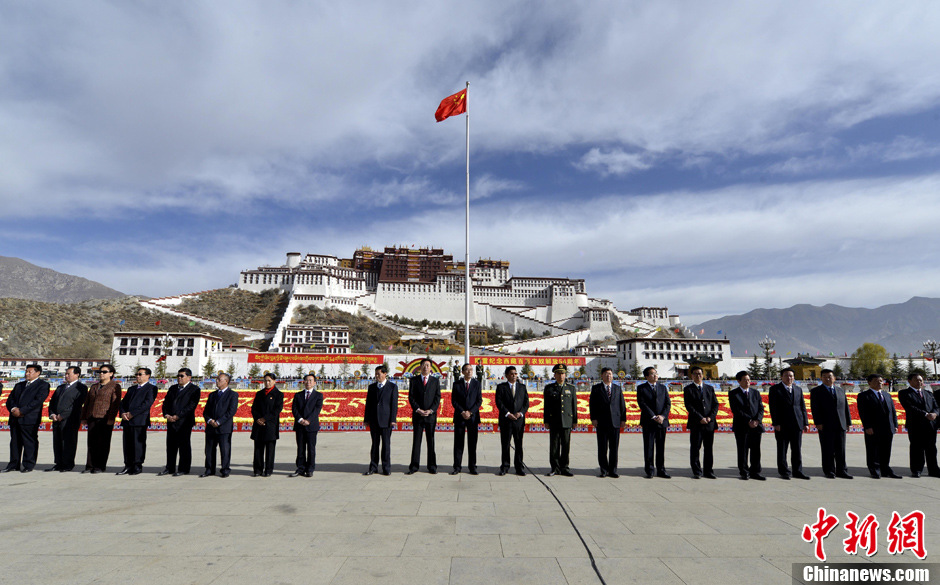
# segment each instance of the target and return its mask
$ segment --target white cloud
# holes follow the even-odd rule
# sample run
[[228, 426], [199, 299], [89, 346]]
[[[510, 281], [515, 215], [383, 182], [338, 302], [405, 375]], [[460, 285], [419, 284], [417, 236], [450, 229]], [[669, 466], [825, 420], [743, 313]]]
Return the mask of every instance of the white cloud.
[[652, 165], [652, 154], [645, 152], [636, 152], [630, 153], [618, 148], [605, 151], [596, 147], [591, 149], [575, 164], [576, 168], [586, 171], [595, 171], [605, 175], [625, 175], [637, 171], [649, 169]]

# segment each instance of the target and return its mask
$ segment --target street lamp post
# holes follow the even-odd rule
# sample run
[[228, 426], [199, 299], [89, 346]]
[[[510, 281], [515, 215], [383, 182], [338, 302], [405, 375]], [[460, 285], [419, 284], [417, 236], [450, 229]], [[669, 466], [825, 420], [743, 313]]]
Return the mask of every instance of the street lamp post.
[[773, 364], [771, 355], [772, 355], [775, 345], [775, 341], [767, 336], [765, 334], [765, 338], [762, 341], [758, 342], [758, 346], [762, 349], [765, 359], [765, 369], [764, 373], [766, 378], [770, 380], [772, 376], [772, 372]]
[[934, 377], [936, 380], [937, 374], [937, 358], [940, 357], [940, 342], [928, 339], [923, 343], [924, 351], [924, 356], [930, 358], [934, 366]]

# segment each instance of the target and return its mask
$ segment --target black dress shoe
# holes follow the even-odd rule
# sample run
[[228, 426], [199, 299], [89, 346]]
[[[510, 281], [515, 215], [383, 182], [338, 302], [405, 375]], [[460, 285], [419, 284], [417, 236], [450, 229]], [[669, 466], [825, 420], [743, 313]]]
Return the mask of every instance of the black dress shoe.
[[837, 477], [843, 479], [849, 479], [850, 481], [854, 477], [847, 473], [844, 472], [842, 473], [837, 474]]
[[931, 472], [927, 474], [930, 477], [940, 477], [940, 473], [932, 472]]
[[554, 469], [547, 473], [546, 476], [551, 477], [555, 476], [557, 472]]
[[61, 468], [57, 470], [60, 472], [68, 472], [72, 471], [73, 468], [69, 467], [71, 468]]
[[750, 476], [752, 479], [760, 481], [765, 481], [766, 477], [758, 473], [751, 473]]
[[128, 475], [129, 473], [129, 471], [126, 467], [121, 470], [122, 471], [116, 472], [115, 476], [116, 475]]
[[504, 476], [506, 475], [508, 470], [504, 469], [499, 469], [498, 473], [496, 474], [499, 476]]
[[61, 471], [61, 469], [57, 467], [53, 466], [55, 467], [48, 468], [43, 470], [44, 472]]
[[303, 474], [303, 472], [299, 470], [297, 470], [287, 476], [288, 477], [295, 477], [302, 476]]
[[697, 480], [701, 478], [701, 474], [693, 474], [692, 477], [692, 479]]
[[608, 476], [608, 472], [601, 470], [597, 477], [601, 478], [605, 478]]
[[133, 470], [128, 472], [129, 473], [127, 474], [132, 476], [141, 474], [143, 472], [140, 470]]
[[780, 478], [784, 480], [791, 480], [791, 475], [787, 474], [780, 474]]
[[748, 480], [749, 478], [748, 474], [747, 474], [741, 473], [743, 474], [739, 474], [739, 478], [742, 480]]
[[450, 475], [457, 475], [461, 472], [459, 470], [455, 469], [450, 472]]
[[608, 472], [608, 477], [611, 478], [616, 479], [620, 477], [618, 473], [614, 472], [610, 472], [609, 474]]
[[385, 476], [389, 476], [390, 475], [390, 471], [388, 470], [384, 470], [380, 473]]
[[871, 473], [870, 476], [873, 479], [880, 479], [881, 477], [879, 474]]
[[703, 474], [704, 477], [710, 479], [717, 479], [717, 478], [714, 474], [710, 472], [707, 472]]
[[188, 474], [178, 471], [172, 474], [173, 477], [177, 477], [185, 475], [187, 475]]
[[215, 475], [213, 472], [206, 471], [204, 472], [197, 477], [202, 478], [203, 478]]
[[164, 468], [164, 469], [156, 475], [160, 476], [162, 476], [169, 475], [171, 472], [167, 469], [169, 468]]
[[265, 472], [260, 475], [263, 477], [271, 477], [273, 473]]
[[31, 468], [25, 468], [21, 470], [21, 473], [28, 473], [34, 470]]
[[372, 475], [377, 471], [375, 470], [370, 469], [366, 472], [362, 474], [365, 476], [369, 476]]
[[230, 473], [231, 472], [221, 472], [220, 475], [221, 478], [225, 478], [229, 477]]
[[258, 476], [262, 475], [257, 472], [252, 472], [251, 477], [260, 477]]
[[561, 470], [559, 473], [564, 476], [567, 477], [573, 477], [572, 471], [571, 473], [570, 470], [566, 468], [566, 469]]
[[306, 471], [303, 476], [309, 478], [312, 477], [313, 471]]
[[670, 479], [671, 477], [671, 475], [670, 475], [664, 471], [663, 472], [659, 472], [657, 473], [657, 477], [666, 479]]
[[808, 476], [802, 473], [794, 473], [792, 477], [798, 479], [805, 480], [809, 480], [812, 479]]
[[468, 472], [472, 475], [477, 475], [479, 474], [476, 468], [471, 468]]
[[645, 473], [644, 476], [647, 479], [651, 479], [653, 477], [651, 473]]
[[922, 472], [912, 472], [911, 477], [914, 478], [920, 478], [922, 474], [920, 473]]
[[86, 468], [81, 471], [81, 474], [90, 473], [93, 471], [91, 468]]
[[833, 479], [836, 477], [835, 474], [836, 473], [829, 472], [827, 473], [825, 473], [825, 477], [829, 479]]
[[5, 473], [19, 470], [15, 467], [8, 467], [1, 470], [0, 471], [0, 472]]
[[92, 474], [97, 474], [102, 472], [102, 470], [97, 469], [93, 469], [89, 472]]
[[518, 476], [525, 476], [526, 474], [527, 473], [523, 470], [516, 470], [515, 473]]
[[413, 470], [409, 469], [409, 470], [405, 472], [405, 475], [413, 475], [416, 471], [417, 470]]
[[897, 474], [893, 472], [892, 472], [884, 476], [886, 477], [896, 479], [902, 479], [902, 476]]

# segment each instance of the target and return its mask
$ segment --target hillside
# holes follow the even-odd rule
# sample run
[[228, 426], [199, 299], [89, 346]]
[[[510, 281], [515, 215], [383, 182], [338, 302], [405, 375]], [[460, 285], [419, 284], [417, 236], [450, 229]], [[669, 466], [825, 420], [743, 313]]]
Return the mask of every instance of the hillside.
[[288, 295], [272, 289], [258, 293], [232, 288], [225, 288], [205, 292], [194, 298], [186, 298], [177, 308], [182, 311], [206, 318], [250, 328], [268, 331], [276, 328], [289, 300]]
[[40, 267], [18, 258], [0, 256], [0, 298], [16, 298], [56, 303], [73, 303], [93, 299], [111, 299], [122, 298], [124, 294], [101, 284], [84, 278], [58, 272], [51, 269]]
[[727, 316], [691, 326], [691, 330], [705, 329], [704, 337], [715, 337], [718, 331], [731, 340], [732, 351], [737, 355], [743, 355], [745, 350], [753, 354], [758, 348], [757, 343], [767, 334], [777, 342], [776, 348], [778, 355], [791, 351], [794, 356], [796, 352], [827, 355], [831, 352], [836, 355], [850, 354], [864, 342], [873, 342], [884, 346], [889, 352], [904, 355], [921, 351], [924, 340], [940, 338], [940, 299], [914, 297], [904, 303], [886, 305], [873, 309], [845, 307], [831, 304], [820, 307], [802, 304], [783, 309], [757, 309], [742, 315]]
[[[241, 341], [243, 337], [224, 331], [217, 330], [198, 324], [190, 325], [188, 320], [146, 309], [139, 304], [134, 296], [114, 300], [90, 300], [72, 304], [62, 304], [18, 299], [0, 298], [0, 356], [14, 357], [56, 357], [79, 358], [106, 357], [110, 355], [112, 333], [119, 328], [125, 330], [204, 332], [220, 337], [228, 343]], [[126, 321], [123, 326], [118, 325], [122, 319]]]

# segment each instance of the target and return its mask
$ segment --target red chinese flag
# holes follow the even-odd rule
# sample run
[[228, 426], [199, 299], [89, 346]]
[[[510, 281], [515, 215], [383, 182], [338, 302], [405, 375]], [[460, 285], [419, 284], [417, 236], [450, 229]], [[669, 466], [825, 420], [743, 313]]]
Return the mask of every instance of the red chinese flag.
[[159, 320], [155, 322], [155, 326], [159, 326], [161, 324], [161, 320], [160, 322]]
[[435, 114], [437, 122], [442, 121], [449, 117], [466, 113], [466, 98], [467, 90], [465, 89], [442, 100]]

